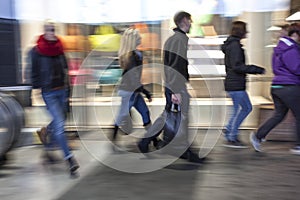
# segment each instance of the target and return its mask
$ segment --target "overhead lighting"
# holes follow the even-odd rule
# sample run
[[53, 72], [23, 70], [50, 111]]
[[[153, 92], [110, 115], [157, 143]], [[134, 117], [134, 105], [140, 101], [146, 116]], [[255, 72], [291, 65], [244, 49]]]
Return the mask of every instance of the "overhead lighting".
[[290, 16], [286, 18], [286, 21], [295, 21], [300, 20], [300, 11], [297, 12]]

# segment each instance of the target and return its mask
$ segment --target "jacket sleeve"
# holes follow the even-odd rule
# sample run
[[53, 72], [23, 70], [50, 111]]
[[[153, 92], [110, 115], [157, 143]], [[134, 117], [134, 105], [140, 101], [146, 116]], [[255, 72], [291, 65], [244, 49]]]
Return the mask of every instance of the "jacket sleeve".
[[230, 64], [235, 72], [237, 73], [244, 74], [262, 74], [265, 72], [264, 68], [254, 65], [246, 65], [244, 59], [245, 61], [245, 57], [244, 52], [239, 43], [233, 43], [232, 46], [230, 54]]
[[[282, 60], [284, 60], [286, 66], [288, 66], [288, 70], [292, 73], [299, 76], [300, 74], [300, 49], [297, 47], [292, 49], [288, 51], [286, 51], [283, 55]], [[294, 59], [291, 59], [292, 58]]]
[[164, 59], [164, 64], [165, 80], [173, 93], [179, 93], [185, 85], [186, 82], [188, 82], [189, 78], [187, 67], [188, 62], [187, 61], [183, 56], [182, 54], [184, 54], [182, 46], [184, 46], [183, 42], [178, 41], [171, 44], [172, 47], [166, 48], [165, 48], [163, 57]]
[[40, 73], [39, 60], [39, 56], [34, 47], [30, 52], [31, 62], [31, 76], [33, 90], [34, 89], [40, 88]]
[[66, 54], [63, 54], [60, 59], [62, 63], [63, 68], [64, 66], [64, 71], [65, 83], [66, 87], [70, 87], [70, 81], [71, 83], [69, 75], [69, 69], [67, 59], [65, 55]]

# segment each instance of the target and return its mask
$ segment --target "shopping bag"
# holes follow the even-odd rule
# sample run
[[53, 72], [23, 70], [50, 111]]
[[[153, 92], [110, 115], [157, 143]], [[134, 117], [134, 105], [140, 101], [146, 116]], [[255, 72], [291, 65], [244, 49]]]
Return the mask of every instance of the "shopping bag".
[[178, 133], [181, 121], [181, 114], [180, 105], [176, 104], [172, 104], [171, 109], [165, 111], [167, 112], [165, 124], [163, 130], [163, 139], [164, 143], [168, 144], [176, 135]]

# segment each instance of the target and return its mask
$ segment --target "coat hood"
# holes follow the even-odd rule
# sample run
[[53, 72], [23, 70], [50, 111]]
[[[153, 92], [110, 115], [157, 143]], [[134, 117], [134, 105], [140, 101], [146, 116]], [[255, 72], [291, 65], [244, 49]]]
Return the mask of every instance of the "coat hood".
[[229, 47], [232, 43], [232, 42], [236, 42], [240, 43], [240, 38], [239, 38], [235, 36], [230, 36], [226, 39], [227, 40], [223, 42], [225, 43], [221, 45], [221, 49], [224, 54], [225, 54], [225, 53]]
[[295, 41], [290, 38], [286, 37], [283, 37], [279, 39], [279, 43], [278, 44], [274, 49], [274, 53], [277, 54], [281, 54], [289, 50], [294, 48], [295, 46], [293, 45], [297, 45]]

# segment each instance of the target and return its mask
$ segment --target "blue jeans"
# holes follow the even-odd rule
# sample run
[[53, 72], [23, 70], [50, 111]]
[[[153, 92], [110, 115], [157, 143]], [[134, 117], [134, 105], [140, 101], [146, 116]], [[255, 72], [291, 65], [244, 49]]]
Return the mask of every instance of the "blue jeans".
[[65, 113], [65, 105], [66, 93], [65, 89], [61, 89], [59, 90], [55, 90], [47, 92], [42, 92], [42, 96], [49, 112], [52, 117], [52, 121], [51, 122], [48, 126], [52, 131], [51, 133], [55, 140], [63, 151], [65, 160], [72, 157], [73, 156], [69, 150], [66, 137], [64, 128], [65, 124], [65, 118], [66, 120]]
[[231, 116], [227, 125], [226, 126], [227, 133], [226, 138], [231, 141], [235, 141], [238, 139], [239, 129], [240, 126], [244, 120], [249, 114], [252, 110], [252, 105], [249, 99], [248, 95], [246, 91], [227, 91], [231, 98], [233, 102], [233, 110]]
[[120, 90], [118, 94], [122, 97], [120, 111], [119, 109], [119, 114], [116, 120], [116, 125], [119, 126], [122, 122], [129, 114], [130, 109], [133, 107], [141, 114], [143, 122], [143, 125], [147, 125], [151, 121], [150, 117], [150, 113], [148, 108], [142, 95], [138, 92], [133, 92], [122, 90]]

